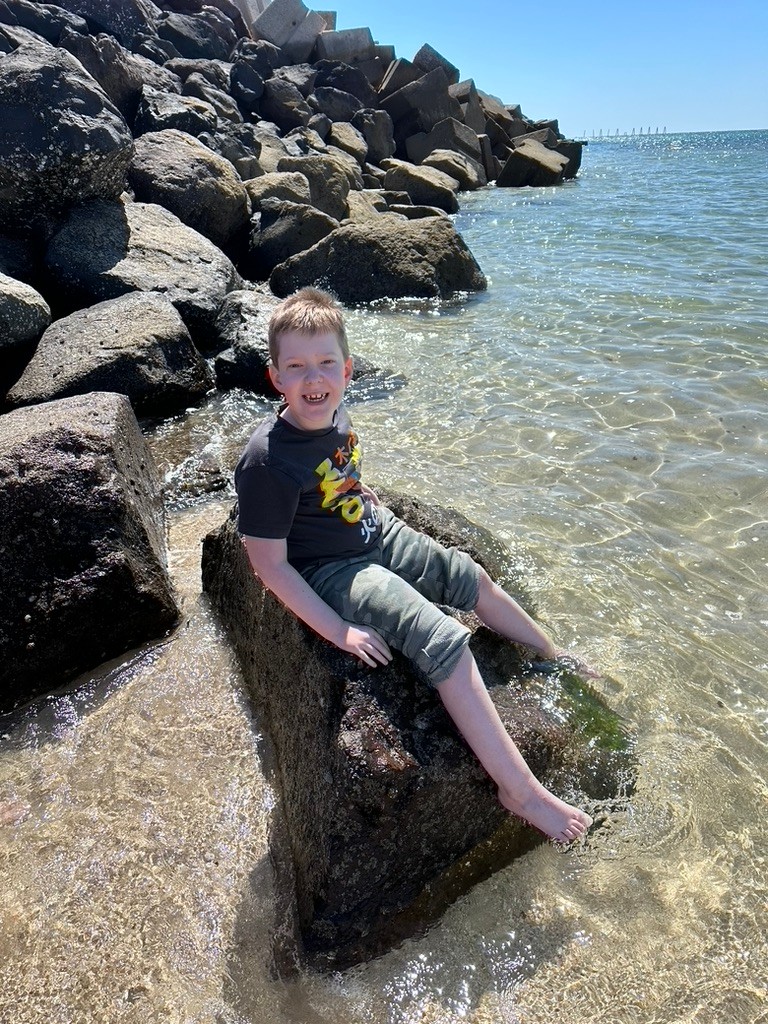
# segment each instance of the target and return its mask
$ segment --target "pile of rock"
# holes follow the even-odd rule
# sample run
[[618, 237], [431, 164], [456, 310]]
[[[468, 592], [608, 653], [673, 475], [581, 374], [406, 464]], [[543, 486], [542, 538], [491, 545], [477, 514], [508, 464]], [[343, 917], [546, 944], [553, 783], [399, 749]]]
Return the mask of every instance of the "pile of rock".
[[215, 381], [194, 350], [214, 354], [227, 346], [217, 327], [226, 296], [263, 280], [278, 297], [308, 283], [324, 284], [346, 303], [405, 297], [442, 297], [485, 288], [485, 277], [448, 216], [457, 209], [457, 192], [487, 184], [546, 184], [576, 172], [581, 145], [562, 140], [555, 122], [533, 122], [477, 88], [431, 47], [425, 44], [411, 61], [396, 58], [394, 48], [375, 44], [368, 29], [335, 31], [332, 15], [309, 11], [300, 0], [215, 0], [175, 0], [157, 5], [150, 0], [62, 0], [60, 5], [0, 1], [0, 95], [5, 113], [0, 143], [0, 358], [0, 393], [14, 407], [99, 389], [123, 391], [139, 409], [168, 413], [195, 401]]

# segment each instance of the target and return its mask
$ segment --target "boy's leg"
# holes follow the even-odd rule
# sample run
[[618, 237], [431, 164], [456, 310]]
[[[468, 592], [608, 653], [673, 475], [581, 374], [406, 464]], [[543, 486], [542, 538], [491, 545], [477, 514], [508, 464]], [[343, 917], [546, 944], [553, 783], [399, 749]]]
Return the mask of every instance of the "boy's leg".
[[545, 788], [534, 776], [500, 719], [487, 691], [471, 652], [467, 649], [451, 674], [436, 688], [451, 718], [478, 759], [497, 785], [500, 802], [508, 809], [554, 840], [569, 844], [584, 834], [593, 821], [586, 813], [565, 803]]

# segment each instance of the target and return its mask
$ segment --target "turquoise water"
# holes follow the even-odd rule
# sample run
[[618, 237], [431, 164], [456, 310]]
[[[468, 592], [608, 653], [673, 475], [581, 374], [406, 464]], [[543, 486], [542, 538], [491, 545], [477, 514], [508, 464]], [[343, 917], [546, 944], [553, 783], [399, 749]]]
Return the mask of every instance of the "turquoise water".
[[[564, 855], [542, 846], [467, 895], [426, 936], [346, 975], [277, 982], [270, 973], [271, 878], [264, 834], [275, 796], [258, 768], [258, 736], [219, 628], [198, 595], [199, 537], [226, 514], [229, 497], [203, 501], [171, 516], [173, 567], [190, 623], [178, 638], [98, 674], [81, 691], [28, 714], [8, 735], [0, 761], [0, 797], [19, 807], [17, 824], [0, 826], [0, 862], [7, 882], [0, 929], [0, 1011], [15, 1021], [175, 1021], [232, 1024], [475, 1024], [629, 1022], [756, 1023], [768, 1019], [766, 920], [766, 740], [768, 732], [767, 477], [768, 131], [647, 137], [589, 143], [580, 178], [556, 189], [482, 191], [463, 197], [458, 226], [490, 279], [487, 293], [443, 306], [422, 305], [349, 312], [353, 349], [408, 376], [408, 387], [351, 410], [365, 442], [368, 479], [457, 507], [503, 536], [527, 569], [543, 618], [560, 643], [575, 646], [606, 672], [600, 687], [636, 734], [641, 774], [629, 807], [613, 813], [586, 845]], [[230, 464], [265, 403], [234, 393], [155, 434], [151, 442], [164, 473], [177, 480], [179, 460], [201, 448]]]

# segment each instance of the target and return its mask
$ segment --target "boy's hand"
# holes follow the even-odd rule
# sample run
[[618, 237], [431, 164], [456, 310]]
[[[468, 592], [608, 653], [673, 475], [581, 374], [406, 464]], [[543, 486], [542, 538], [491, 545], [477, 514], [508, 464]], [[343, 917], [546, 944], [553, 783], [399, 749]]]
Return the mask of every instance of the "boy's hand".
[[361, 490], [364, 496], [368, 498], [374, 506], [380, 505], [380, 501], [378, 496], [371, 488], [366, 485], [361, 483]]
[[598, 669], [588, 663], [579, 655], [567, 650], [561, 649], [557, 649], [554, 654], [555, 659], [564, 663], [567, 668], [586, 679], [594, 679], [599, 678], [603, 675]]
[[348, 623], [343, 623], [342, 633], [336, 645], [341, 649], [357, 657], [370, 667], [374, 667], [378, 664], [387, 665], [392, 659], [392, 654], [384, 640], [376, 631], [369, 627], [357, 627]]

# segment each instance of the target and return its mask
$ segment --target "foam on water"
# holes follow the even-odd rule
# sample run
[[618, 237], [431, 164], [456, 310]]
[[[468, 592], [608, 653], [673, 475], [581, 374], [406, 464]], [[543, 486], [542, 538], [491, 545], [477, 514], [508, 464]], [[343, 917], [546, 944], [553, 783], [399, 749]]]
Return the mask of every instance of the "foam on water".
[[[21, 807], [17, 824], [0, 826], [0, 859], [7, 882], [0, 927], [0, 1018], [25, 1021], [212, 1021], [245, 1024], [453, 1024], [457, 1022], [755, 1022], [766, 1019], [766, 740], [768, 729], [766, 402], [767, 133], [728, 133], [592, 143], [580, 179], [555, 190], [487, 190], [464, 197], [458, 224], [489, 277], [489, 292], [460, 303], [350, 313], [353, 349], [408, 376], [408, 387], [354, 409], [371, 479], [456, 507], [504, 537], [527, 566], [543, 617], [563, 644], [574, 644], [605, 670], [604, 692], [635, 729], [641, 763], [638, 788], [628, 811], [612, 815], [586, 846], [564, 855], [542, 847], [472, 891], [428, 935], [348, 974], [276, 982], [269, 973], [270, 883], [263, 836], [272, 794], [256, 763], [258, 740], [217, 627], [195, 595], [199, 535], [225, 513], [226, 503], [174, 513], [176, 573], [186, 588], [190, 635], [94, 682], [91, 708], [69, 695], [21, 717], [0, 755], [0, 797]], [[168, 477], [202, 444], [229, 463], [265, 403], [233, 394], [156, 432], [152, 444]]]

